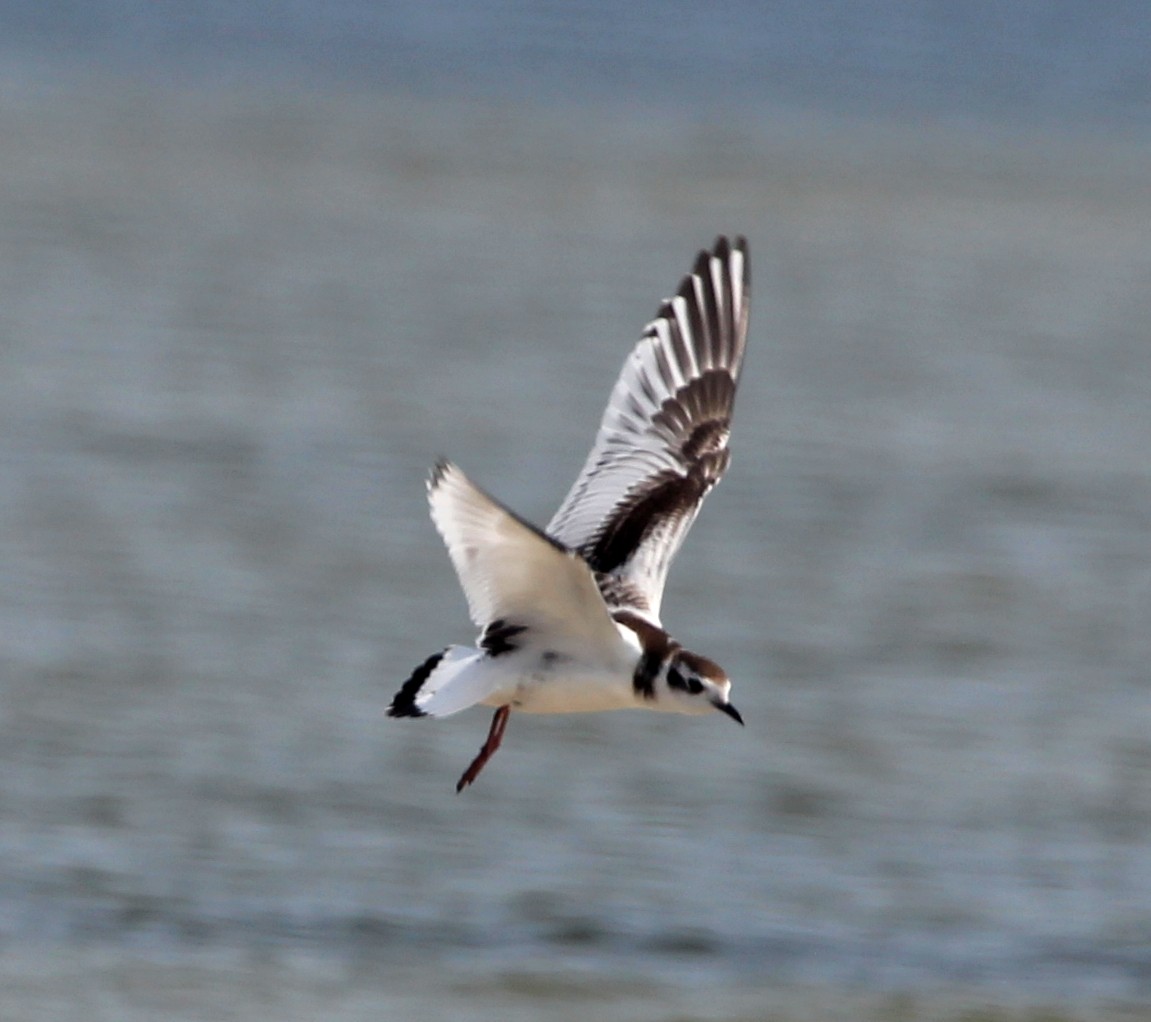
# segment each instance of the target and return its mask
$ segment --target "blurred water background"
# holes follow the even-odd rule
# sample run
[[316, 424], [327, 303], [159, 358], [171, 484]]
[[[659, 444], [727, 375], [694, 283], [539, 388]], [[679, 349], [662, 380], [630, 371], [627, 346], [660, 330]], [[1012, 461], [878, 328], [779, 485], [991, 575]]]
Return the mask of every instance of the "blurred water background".
[[[577, 3], [157, 5], [108, 0], [82, 5], [0, 5], [0, 1018], [631, 1019], [1149, 1017], [1151, 976], [1151, 81], [1146, 7], [1119, 3], [723, 5]], [[384, 720], [392, 691], [428, 653], [472, 634], [455, 578], [426, 514], [422, 481], [441, 453], [535, 522], [545, 522], [577, 472], [624, 354], [700, 248], [720, 231], [749, 235], [753, 256], [752, 340], [737, 411], [732, 472], [710, 501], [673, 571], [664, 615], [673, 633], [726, 666], [748, 725], [648, 714], [513, 719], [505, 748], [463, 797], [451, 789], [488, 727], [483, 710], [438, 723]]]

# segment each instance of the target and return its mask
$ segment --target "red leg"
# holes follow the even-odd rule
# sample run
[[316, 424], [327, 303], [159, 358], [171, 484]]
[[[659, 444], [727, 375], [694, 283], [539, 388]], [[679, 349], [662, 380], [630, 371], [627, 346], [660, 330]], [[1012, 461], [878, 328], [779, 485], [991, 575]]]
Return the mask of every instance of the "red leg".
[[510, 706], [505, 705], [497, 709], [493, 717], [488, 735], [479, 753], [465, 771], [457, 784], [457, 794], [475, 780], [487, 762], [500, 746], [510, 713]]

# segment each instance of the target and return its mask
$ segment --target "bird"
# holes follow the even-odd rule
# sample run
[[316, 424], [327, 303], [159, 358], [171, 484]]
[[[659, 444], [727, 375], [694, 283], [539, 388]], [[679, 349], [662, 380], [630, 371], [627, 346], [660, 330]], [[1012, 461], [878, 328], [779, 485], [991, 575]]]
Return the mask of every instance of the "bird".
[[438, 460], [426, 484], [431, 518], [445, 544], [479, 634], [473, 646], [451, 645], [425, 659], [402, 685], [386, 710], [391, 718], [446, 717], [478, 704], [495, 709], [486, 740], [457, 783], [457, 794], [473, 783], [501, 744], [511, 712], [560, 713], [639, 708], [683, 714], [722, 713], [742, 726], [743, 718], [730, 700], [731, 679], [715, 661], [687, 649], [661, 626], [660, 611], [667, 572], [703, 502], [728, 468], [732, 411], [747, 339], [750, 292], [749, 252], [746, 238], [720, 236], [698, 255], [673, 296], [664, 300], [623, 364], [584, 466], [547, 527], [540, 530], [477, 486], [451, 461]]

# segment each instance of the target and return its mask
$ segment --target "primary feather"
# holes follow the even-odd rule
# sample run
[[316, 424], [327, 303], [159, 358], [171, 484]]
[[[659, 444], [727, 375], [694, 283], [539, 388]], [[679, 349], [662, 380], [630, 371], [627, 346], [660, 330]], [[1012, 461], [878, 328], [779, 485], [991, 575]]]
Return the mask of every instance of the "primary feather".
[[574, 485], [547, 527], [547, 534], [582, 555], [597, 574], [608, 601], [637, 610], [657, 624], [667, 571], [704, 499], [726, 471], [732, 409], [747, 336], [750, 287], [746, 240], [740, 237], [731, 242], [721, 236], [711, 252], [702, 252], [675, 296], [665, 301], [626, 362], [609, 400], [595, 442]]

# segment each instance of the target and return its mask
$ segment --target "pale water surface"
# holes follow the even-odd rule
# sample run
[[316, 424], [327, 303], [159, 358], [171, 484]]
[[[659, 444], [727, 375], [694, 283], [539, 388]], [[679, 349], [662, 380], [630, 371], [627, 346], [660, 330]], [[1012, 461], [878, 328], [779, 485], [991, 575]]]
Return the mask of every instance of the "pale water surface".
[[[11, 1017], [576, 1018], [944, 1017], [949, 1003], [1052, 1004], [1069, 1015], [1151, 1003], [1151, 157], [1139, 143], [824, 119], [730, 119], [589, 107], [568, 110], [361, 94], [96, 88], [84, 93], [9, 92], [0, 98], [0, 505], [3, 686], [0, 704], [0, 965]], [[643, 714], [513, 719], [505, 748], [465, 796], [451, 790], [488, 726], [484, 711], [437, 723], [384, 720], [391, 692], [430, 651], [471, 636], [461, 595], [424, 508], [424, 472], [443, 453], [530, 519], [545, 522], [581, 463], [620, 361], [658, 302], [719, 230], [750, 236], [755, 282], [751, 347], [737, 411], [733, 469], [699, 520], [671, 578], [666, 621], [685, 642], [726, 665], [747, 724]]]

